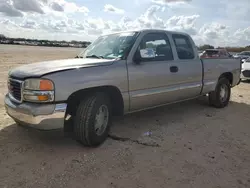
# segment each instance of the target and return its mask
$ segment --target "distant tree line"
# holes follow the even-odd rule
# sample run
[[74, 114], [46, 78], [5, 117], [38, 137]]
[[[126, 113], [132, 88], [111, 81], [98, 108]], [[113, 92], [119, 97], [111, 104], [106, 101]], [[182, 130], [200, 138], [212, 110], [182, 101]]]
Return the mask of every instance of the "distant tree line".
[[87, 41], [74, 41], [76, 40], [69, 41], [61, 40], [63, 41], [49, 40], [29, 39], [23, 38], [13, 38], [7, 37], [1, 34], [0, 35], [0, 44], [7, 44], [24, 45], [42, 46], [57, 47], [72, 47], [85, 48], [91, 43]]
[[[229, 52], [239, 52], [246, 51], [250, 51], [250, 44], [249, 46], [243, 47], [216, 47], [219, 48], [223, 48], [227, 50]], [[198, 50], [203, 51], [206, 49], [215, 49], [215, 47], [211, 45], [207, 44], [200, 46], [198, 46]]]

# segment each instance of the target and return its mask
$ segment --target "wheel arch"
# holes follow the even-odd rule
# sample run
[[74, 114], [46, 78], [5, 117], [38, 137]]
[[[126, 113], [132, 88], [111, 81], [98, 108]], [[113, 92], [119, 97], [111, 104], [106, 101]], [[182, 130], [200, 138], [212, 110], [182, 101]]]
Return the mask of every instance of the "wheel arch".
[[221, 74], [219, 78], [219, 79], [222, 78], [227, 78], [229, 81], [231, 86], [233, 82], [233, 74], [230, 72], [225, 72]]
[[110, 99], [112, 106], [113, 115], [118, 116], [123, 115], [124, 111], [124, 101], [120, 89], [115, 86], [108, 85], [104, 86], [100, 86], [89, 88], [81, 89], [72, 93], [68, 98], [67, 101], [68, 106], [67, 109], [66, 114], [74, 115], [75, 112], [78, 106], [80, 101], [86, 97], [94, 93], [101, 92], [103, 92], [107, 94]]

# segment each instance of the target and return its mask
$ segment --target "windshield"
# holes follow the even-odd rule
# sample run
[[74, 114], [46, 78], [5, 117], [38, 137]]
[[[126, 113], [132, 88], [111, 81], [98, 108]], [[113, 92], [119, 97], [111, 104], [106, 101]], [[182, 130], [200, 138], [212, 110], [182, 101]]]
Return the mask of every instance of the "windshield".
[[113, 59], [120, 58], [125, 59], [127, 56], [134, 42], [134, 40], [137, 34], [137, 32], [123, 32], [125, 33], [120, 33], [102, 36], [98, 38], [91, 44], [82, 52], [78, 55], [78, 57], [83, 58], [94, 58]]
[[249, 58], [245, 60], [245, 62], [250, 63], [250, 58]]
[[250, 56], [250, 52], [243, 52], [239, 53], [239, 55], [245, 55]]

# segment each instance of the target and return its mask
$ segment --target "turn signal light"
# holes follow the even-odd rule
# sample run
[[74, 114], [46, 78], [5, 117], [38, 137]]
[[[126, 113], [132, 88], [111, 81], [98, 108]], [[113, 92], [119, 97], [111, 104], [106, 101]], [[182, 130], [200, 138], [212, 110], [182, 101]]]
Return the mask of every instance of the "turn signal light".
[[53, 87], [53, 83], [49, 80], [40, 80], [40, 90], [45, 91], [50, 91], [54, 89]]

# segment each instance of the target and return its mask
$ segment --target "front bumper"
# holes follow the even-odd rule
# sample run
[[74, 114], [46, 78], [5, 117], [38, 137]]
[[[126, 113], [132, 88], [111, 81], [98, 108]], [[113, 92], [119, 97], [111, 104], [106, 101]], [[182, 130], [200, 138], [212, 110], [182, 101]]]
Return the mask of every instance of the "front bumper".
[[44, 130], [50, 130], [62, 128], [64, 126], [64, 122], [67, 105], [66, 103], [56, 104], [43, 104], [25, 103], [25, 102], [20, 104], [13, 102], [10, 98], [8, 94], [5, 97], [5, 106], [7, 114], [11, 117], [16, 121], [23, 125], [26, 125], [37, 129]]
[[241, 73], [241, 77], [240, 75], [241, 79], [250, 79], [250, 70], [243, 70]]

